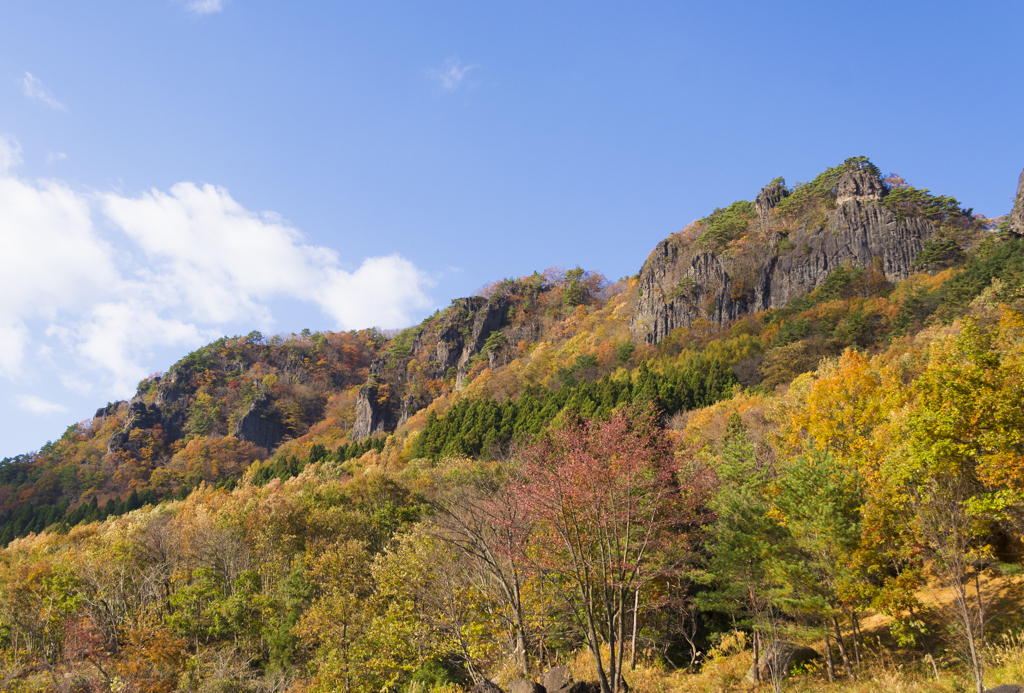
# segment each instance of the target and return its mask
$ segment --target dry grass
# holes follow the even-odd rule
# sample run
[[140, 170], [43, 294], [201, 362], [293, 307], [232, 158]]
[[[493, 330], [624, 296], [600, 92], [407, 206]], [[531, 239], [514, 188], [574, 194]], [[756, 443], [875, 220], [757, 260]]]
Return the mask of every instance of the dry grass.
[[[863, 652], [862, 665], [856, 672], [856, 680], [846, 679], [839, 664], [836, 683], [828, 683], [823, 663], [788, 678], [781, 684], [784, 691], [795, 693], [876, 693], [880, 691], [895, 693], [964, 693], [973, 689], [973, 680], [968, 670], [952, 660], [945, 660], [940, 672], [940, 679], [936, 682], [930, 665], [919, 653], [894, 651], [876, 641], [876, 645], [866, 645]], [[742, 632], [725, 637], [719, 647], [714, 649], [699, 672], [670, 671], [654, 658], [640, 658], [636, 670], [625, 673], [632, 693], [766, 693], [772, 690], [769, 683], [752, 684], [744, 678], [751, 663], [749, 644]], [[988, 688], [1008, 683], [1021, 684], [1024, 680], [1024, 631], [993, 637], [985, 653], [986, 668], [985, 683]], [[582, 650], [568, 663], [577, 680], [597, 680], [593, 659], [587, 650]]]

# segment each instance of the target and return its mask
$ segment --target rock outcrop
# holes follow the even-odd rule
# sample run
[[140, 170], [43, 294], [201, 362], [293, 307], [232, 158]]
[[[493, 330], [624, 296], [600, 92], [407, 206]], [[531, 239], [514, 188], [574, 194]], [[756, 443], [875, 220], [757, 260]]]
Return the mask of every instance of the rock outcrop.
[[[457, 390], [461, 388], [476, 357], [486, 357], [488, 365], [493, 368], [499, 363], [505, 350], [521, 338], [533, 337], [536, 331], [527, 326], [510, 326], [509, 314], [513, 294], [522, 288], [517, 285], [486, 298], [479, 296], [458, 299], [443, 313], [413, 329], [416, 335], [406, 344], [396, 345], [370, 365], [368, 383], [360, 389], [357, 397], [353, 439], [359, 441], [373, 434], [392, 431], [433, 400], [430, 391], [409, 392], [412, 377], [406, 372], [409, 361], [415, 358], [422, 366], [416, 377], [421, 380], [449, 380]], [[503, 334], [498, 347], [493, 343], [487, 348], [489, 338], [499, 330]]]
[[762, 229], [767, 229], [769, 222], [769, 217], [771, 210], [775, 208], [780, 201], [789, 194], [788, 188], [784, 184], [773, 182], [761, 190], [755, 199], [755, 208], [758, 214], [760, 223]]
[[113, 403], [109, 403], [106, 407], [98, 408], [92, 420], [92, 428], [97, 431], [103, 426], [107, 418], [121, 414], [129, 405], [128, 401], [121, 400]]
[[886, 191], [881, 181], [875, 176], [865, 170], [856, 170], [845, 173], [839, 180], [836, 189], [836, 205], [842, 205], [852, 201], [867, 202], [878, 202], [884, 197]]
[[[759, 658], [758, 663], [761, 680], [771, 680], [776, 674], [780, 679], [789, 676], [794, 667], [819, 659], [821, 655], [811, 648], [784, 641], [775, 641], [770, 644]], [[753, 664], [746, 673], [746, 679], [752, 682], [756, 680]]]
[[262, 393], [257, 395], [246, 414], [239, 420], [234, 432], [237, 438], [268, 450], [272, 450], [283, 439], [284, 429], [279, 412], [266, 395]]
[[[146, 390], [140, 389], [130, 402], [120, 402], [97, 411], [94, 424], [112, 413], [125, 413], [125, 419], [122, 430], [114, 433], [108, 443], [108, 452], [138, 452], [138, 445], [132, 441], [131, 432], [137, 429], [160, 429], [163, 443], [168, 445], [184, 436], [187, 419], [189, 399], [184, 386], [189, 374], [174, 371], [163, 377], [157, 377], [150, 381], [144, 381]], [[146, 404], [145, 399], [150, 387], [156, 387], [156, 394], [151, 404]]]
[[1009, 231], [1019, 236], [1024, 236], [1024, 170], [1020, 176], [1014, 205], [1009, 218], [1008, 227]]
[[397, 421], [387, 400], [380, 397], [380, 387], [375, 384], [363, 386], [359, 391], [356, 404], [356, 416], [352, 432], [353, 440], [360, 441], [376, 433], [389, 431], [395, 428]]
[[[749, 243], [742, 251], [715, 251], [673, 236], [658, 244], [640, 272], [640, 297], [630, 326], [635, 339], [655, 344], [679, 327], [689, 326], [700, 318], [722, 326], [746, 313], [780, 307], [820, 286], [831, 272], [844, 265], [878, 268], [892, 283], [908, 277], [922, 245], [939, 230], [935, 223], [923, 217], [900, 217], [881, 203], [884, 193], [882, 182], [863, 169], [843, 173], [833, 193], [834, 197], [823, 219], [806, 220], [797, 227], [773, 231], [762, 225], [761, 233], [748, 233]], [[782, 198], [779, 192], [767, 188], [758, 195], [758, 212], [764, 220]]]

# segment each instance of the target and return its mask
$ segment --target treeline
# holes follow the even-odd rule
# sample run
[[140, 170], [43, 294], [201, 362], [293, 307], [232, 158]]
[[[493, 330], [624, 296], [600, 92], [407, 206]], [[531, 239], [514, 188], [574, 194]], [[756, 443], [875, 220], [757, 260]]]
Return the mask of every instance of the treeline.
[[718, 360], [696, 357], [684, 366], [669, 365], [662, 370], [653, 370], [644, 361], [633, 374], [607, 375], [594, 382], [574, 382], [571, 376], [558, 391], [538, 386], [529, 387], [518, 399], [499, 402], [489, 397], [459, 401], [439, 417], [432, 411], [428, 413], [423, 431], [418, 436], [412, 450], [413, 457], [435, 459], [452, 456], [494, 455], [501, 447], [513, 442], [524, 442], [540, 433], [561, 413], [566, 412], [581, 418], [607, 418], [612, 411], [626, 404], [643, 401], [652, 403], [667, 415], [710, 405], [729, 396], [737, 382], [735, 373]]
[[341, 445], [331, 452], [323, 444], [315, 444], [311, 446], [308, 456], [304, 459], [297, 456], [279, 455], [262, 464], [254, 471], [252, 481], [258, 485], [264, 485], [274, 479], [285, 480], [300, 474], [308, 464], [327, 461], [342, 463], [360, 457], [371, 450], [383, 451], [386, 441], [386, 436], [375, 436], [360, 442], [353, 442]]
[[[101, 508], [95, 495], [89, 503], [82, 503], [73, 509], [69, 509], [69, 502], [65, 499], [57, 503], [37, 505], [26, 504], [15, 510], [10, 510], [0, 515], [0, 547], [5, 546], [14, 539], [25, 536], [32, 532], [39, 533], [50, 527], [55, 531], [63, 533], [79, 524], [105, 520], [109, 517], [122, 515], [150, 504], [154, 504], [160, 500], [154, 491], [150, 490], [140, 493], [136, 489], [125, 499], [119, 502], [111, 498]], [[188, 489], [184, 495], [192, 490]]]

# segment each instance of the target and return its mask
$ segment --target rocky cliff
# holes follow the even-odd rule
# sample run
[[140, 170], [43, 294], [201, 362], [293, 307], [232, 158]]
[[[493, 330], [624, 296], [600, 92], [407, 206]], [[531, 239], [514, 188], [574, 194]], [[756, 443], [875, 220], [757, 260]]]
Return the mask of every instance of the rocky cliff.
[[1010, 215], [1008, 227], [1009, 231], [1019, 236], [1024, 236], [1024, 171], [1022, 171], [1019, 179], [1018, 186], [1013, 209]]
[[[99, 418], [107, 413], [127, 410], [123, 427], [112, 436], [108, 444], [108, 452], [127, 452], [135, 454], [139, 452], [138, 437], [133, 441], [132, 430], [151, 430], [159, 426], [165, 444], [170, 444], [184, 436], [188, 412], [189, 400], [188, 381], [192, 374], [188, 369], [173, 369], [166, 375], [146, 382], [129, 402], [119, 402], [97, 411], [94, 423], [95, 428]], [[155, 386], [156, 393], [148, 405], [145, 400]]]
[[[555, 286], [536, 274], [532, 277], [498, 282], [487, 295], [456, 299], [447, 309], [396, 336], [391, 346], [370, 365], [368, 382], [359, 390], [352, 438], [358, 442], [373, 434], [391, 431], [402, 424], [417, 411], [429, 405], [445, 387], [460, 390], [467, 379], [484, 368], [495, 368], [513, 359], [517, 343], [537, 341], [543, 333], [544, 299]], [[568, 282], [578, 284], [580, 302], [588, 299], [583, 270]]]
[[[848, 165], [832, 184], [823, 188], [817, 198], [807, 194], [799, 205], [781, 184], [773, 183], [759, 193], [755, 205], [758, 222], [728, 238], [728, 243], [715, 245], [708, 240], [716, 218], [712, 216], [684, 234], [677, 234], [659, 243], [642, 268], [639, 282], [640, 296], [631, 327], [635, 339], [657, 344], [675, 329], [701, 319], [723, 325], [746, 313], [780, 307], [818, 287], [831, 272], [844, 265], [877, 268], [892, 283], [908, 277], [925, 242], [941, 231], [943, 221], [902, 207], [894, 209], [884, 203], [887, 189], [872, 166]], [[778, 209], [783, 203], [795, 202], [786, 210]]]

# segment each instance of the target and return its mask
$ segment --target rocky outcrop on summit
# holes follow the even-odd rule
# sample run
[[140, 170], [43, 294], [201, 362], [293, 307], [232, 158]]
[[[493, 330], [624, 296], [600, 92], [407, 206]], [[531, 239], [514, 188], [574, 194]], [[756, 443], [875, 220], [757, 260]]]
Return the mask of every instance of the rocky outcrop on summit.
[[758, 196], [757, 210], [762, 220], [760, 231], [752, 231], [744, 248], [715, 250], [675, 235], [659, 243], [642, 268], [639, 282], [640, 296], [631, 326], [635, 339], [656, 344], [674, 330], [702, 318], [723, 326], [743, 314], [779, 307], [817, 288], [831, 272], [844, 265], [878, 268], [893, 283], [908, 277], [925, 242], [939, 230], [936, 223], [924, 217], [899, 216], [881, 203], [886, 190], [876, 175], [862, 169], [845, 172], [834, 187], [822, 218], [804, 220], [793, 227], [771, 222], [772, 210], [783, 197], [779, 190], [764, 189]]
[[784, 197], [788, 196], [789, 192], [785, 185], [773, 182], [761, 190], [755, 199], [755, 207], [757, 211], [762, 229], [767, 229], [769, 222], [769, 217], [770, 213]]
[[1011, 233], [1020, 236], [1024, 236], [1024, 170], [1020, 176], [1014, 205], [1009, 218], [1008, 228]]
[[836, 189], [836, 204], [840, 206], [852, 201], [869, 202], [879, 202], [884, 196], [886, 191], [881, 181], [875, 176], [866, 171], [858, 170], [846, 173], [839, 180]]

